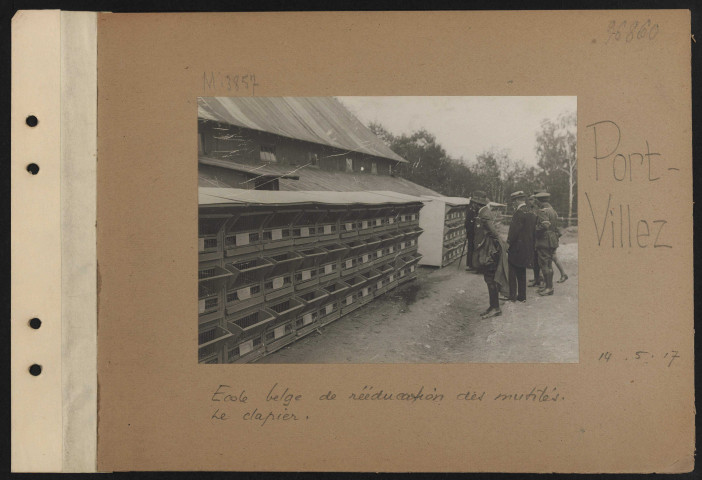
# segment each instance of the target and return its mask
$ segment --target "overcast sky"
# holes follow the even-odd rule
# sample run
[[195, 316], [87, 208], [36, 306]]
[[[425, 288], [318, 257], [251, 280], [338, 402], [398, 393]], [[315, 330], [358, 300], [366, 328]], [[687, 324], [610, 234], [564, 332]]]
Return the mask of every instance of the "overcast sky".
[[536, 165], [535, 138], [544, 119], [556, 119], [559, 114], [565, 111], [576, 111], [577, 97], [554, 96], [550, 97], [398, 97], [336, 97], [367, 126], [371, 122], [380, 123], [393, 134], [409, 133], [424, 128], [434, 135], [450, 156], [457, 159], [462, 157], [472, 163], [477, 155], [494, 147], [508, 150], [514, 160], [520, 159], [529, 165]]

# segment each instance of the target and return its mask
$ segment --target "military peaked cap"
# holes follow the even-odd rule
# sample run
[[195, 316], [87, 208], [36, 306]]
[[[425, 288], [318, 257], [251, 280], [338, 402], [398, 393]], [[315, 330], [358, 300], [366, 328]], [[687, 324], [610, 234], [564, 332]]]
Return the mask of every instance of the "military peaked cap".
[[470, 198], [471, 202], [474, 202], [478, 204], [485, 205], [489, 203], [489, 201], [487, 197], [485, 192], [481, 191], [474, 191], [471, 196]]

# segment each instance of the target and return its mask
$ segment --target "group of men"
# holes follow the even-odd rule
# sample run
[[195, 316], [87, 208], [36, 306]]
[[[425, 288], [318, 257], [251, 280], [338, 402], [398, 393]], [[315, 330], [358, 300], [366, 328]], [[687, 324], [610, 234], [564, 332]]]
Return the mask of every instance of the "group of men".
[[538, 287], [537, 293], [541, 296], [549, 296], [554, 294], [553, 279], [554, 275], [553, 266], [554, 262], [562, 275], [556, 283], [561, 283], [569, 279], [556, 256], [560, 234], [558, 226], [558, 215], [550, 204], [550, 193], [538, 189], [529, 197], [523, 190], [512, 193], [510, 197], [514, 210], [506, 241], [502, 241], [497, 231], [498, 215], [491, 209], [489, 201], [483, 191], [473, 192], [466, 216], [467, 248], [466, 270], [482, 272], [488, 288], [490, 307], [480, 315], [485, 318], [501, 315], [499, 300], [499, 287], [496, 275], [505, 274], [508, 278], [509, 296], [502, 300], [516, 302], [526, 302], [527, 293], [526, 268], [533, 268], [534, 278], [527, 286]]

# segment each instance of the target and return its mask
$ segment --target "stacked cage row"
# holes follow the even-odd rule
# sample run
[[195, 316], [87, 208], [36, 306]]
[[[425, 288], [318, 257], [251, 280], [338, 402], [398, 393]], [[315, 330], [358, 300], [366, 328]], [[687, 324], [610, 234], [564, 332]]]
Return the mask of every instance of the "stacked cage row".
[[416, 267], [421, 257], [418, 252], [418, 240], [422, 231], [419, 225], [420, 202], [385, 204], [326, 205], [316, 202], [308, 204], [244, 204], [201, 205], [199, 219], [199, 329], [198, 355], [200, 363], [246, 363], [272, 352], [360, 307], [402, 283], [417, 277]]
[[452, 263], [461, 257], [466, 241], [466, 233], [465, 226], [467, 206], [470, 202], [467, 198], [455, 197], [434, 197], [426, 196], [422, 198], [424, 205], [419, 225], [427, 232], [420, 240], [419, 251], [422, 255], [422, 264], [443, 267]]

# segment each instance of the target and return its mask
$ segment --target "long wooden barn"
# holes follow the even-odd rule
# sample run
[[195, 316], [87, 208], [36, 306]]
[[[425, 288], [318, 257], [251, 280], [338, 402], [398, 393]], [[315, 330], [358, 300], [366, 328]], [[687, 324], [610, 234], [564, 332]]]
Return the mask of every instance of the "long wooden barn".
[[333, 97], [292, 98], [288, 97], [201, 97], [198, 101], [198, 157], [199, 185], [203, 187], [223, 187], [291, 191], [392, 191], [410, 195], [439, 195], [432, 190], [394, 175], [399, 165], [407, 161], [394, 152]]
[[[440, 194], [395, 175], [399, 165], [406, 162], [358, 120], [337, 100], [330, 97], [294, 98], [206, 97], [198, 99], [198, 168], [200, 192], [199, 221], [199, 361], [203, 363], [236, 363], [253, 361], [362, 306], [400, 284], [416, 277], [416, 268], [422, 258], [420, 243], [420, 209]], [[450, 222], [453, 229], [457, 219], [442, 210], [439, 222]], [[436, 249], [444, 249], [446, 242], [442, 236]]]

